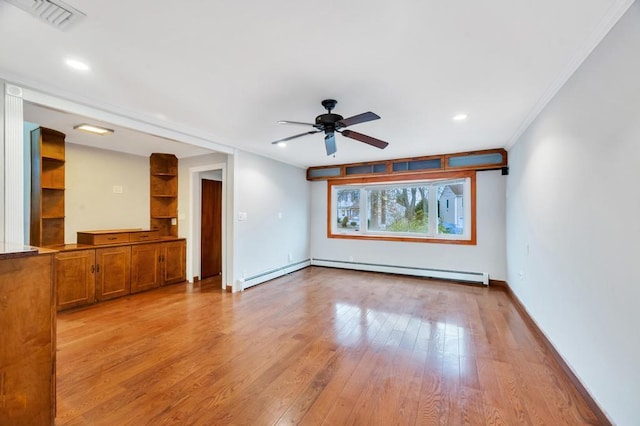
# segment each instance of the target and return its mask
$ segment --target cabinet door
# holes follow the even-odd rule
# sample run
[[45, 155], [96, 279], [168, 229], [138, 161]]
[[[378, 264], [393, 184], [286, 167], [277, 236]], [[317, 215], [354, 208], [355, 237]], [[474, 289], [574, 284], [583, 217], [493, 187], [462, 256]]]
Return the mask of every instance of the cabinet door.
[[160, 259], [162, 244], [160, 243], [136, 245], [131, 248], [131, 293], [134, 293], [154, 288], [159, 287], [161, 282]]
[[164, 243], [162, 260], [163, 270], [163, 285], [176, 283], [184, 281], [186, 276], [186, 241], [175, 241], [177, 242]]
[[95, 280], [94, 278], [95, 250], [85, 250], [66, 252], [60, 252], [55, 255], [55, 282], [57, 297], [57, 309], [61, 310], [84, 305], [90, 304], [95, 302]]
[[101, 301], [123, 296], [130, 293], [131, 273], [131, 246], [119, 247], [96, 249], [96, 264], [95, 268], [96, 274], [96, 300]]

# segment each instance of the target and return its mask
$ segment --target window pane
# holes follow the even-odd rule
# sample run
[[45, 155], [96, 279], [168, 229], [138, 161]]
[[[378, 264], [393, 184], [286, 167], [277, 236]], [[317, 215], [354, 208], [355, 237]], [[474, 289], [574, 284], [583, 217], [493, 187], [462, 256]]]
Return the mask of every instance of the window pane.
[[337, 197], [337, 210], [336, 215], [338, 228], [344, 230], [359, 230], [360, 224], [360, 211], [359, 213], [360, 205], [360, 189], [338, 189], [336, 193]]
[[438, 212], [438, 234], [448, 234], [461, 235], [464, 231], [464, 207], [463, 203], [464, 195], [464, 185], [462, 182], [454, 183], [437, 186]]
[[371, 231], [379, 231], [403, 233], [428, 233], [428, 186], [404, 186], [367, 189], [367, 229]]

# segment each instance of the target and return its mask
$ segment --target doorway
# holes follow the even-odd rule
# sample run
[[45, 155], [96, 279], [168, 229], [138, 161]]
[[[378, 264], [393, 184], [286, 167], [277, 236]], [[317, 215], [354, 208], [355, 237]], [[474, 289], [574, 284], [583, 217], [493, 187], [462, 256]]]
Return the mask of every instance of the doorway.
[[216, 180], [206, 179], [202, 179], [201, 192], [201, 278], [203, 279], [214, 276], [219, 276], [222, 272], [222, 182]]

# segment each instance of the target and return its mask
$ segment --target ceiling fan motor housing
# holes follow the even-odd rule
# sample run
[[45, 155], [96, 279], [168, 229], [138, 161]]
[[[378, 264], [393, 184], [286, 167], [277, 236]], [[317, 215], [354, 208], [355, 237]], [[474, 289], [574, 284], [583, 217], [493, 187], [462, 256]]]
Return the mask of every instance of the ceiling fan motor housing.
[[344, 126], [337, 122], [343, 119], [343, 116], [336, 114], [329, 113], [327, 114], [323, 114], [316, 117], [314, 127], [320, 130], [327, 132], [332, 132]]

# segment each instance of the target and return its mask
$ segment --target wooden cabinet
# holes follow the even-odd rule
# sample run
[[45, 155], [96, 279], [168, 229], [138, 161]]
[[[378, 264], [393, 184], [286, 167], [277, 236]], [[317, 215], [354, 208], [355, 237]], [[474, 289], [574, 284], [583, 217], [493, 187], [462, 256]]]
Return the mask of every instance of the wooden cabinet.
[[96, 254], [96, 264], [95, 271], [96, 279], [95, 283], [96, 301], [102, 301], [130, 294], [131, 271], [131, 246], [125, 246], [123, 247], [101, 248], [95, 250]]
[[43, 127], [32, 130], [31, 135], [31, 207], [30, 230], [30, 244], [34, 246], [48, 246], [64, 244], [64, 222], [65, 212], [64, 208], [65, 190], [65, 134]]
[[178, 233], [177, 221], [178, 193], [178, 159], [172, 154], [165, 154], [155, 153], [150, 156], [150, 225], [152, 229], [158, 230], [161, 236], [166, 236], [177, 237]]
[[95, 249], [64, 252], [60, 252], [55, 255], [55, 285], [57, 296], [57, 310], [61, 310], [91, 304], [95, 302]]
[[173, 284], [184, 281], [186, 278], [186, 242], [182, 239], [181, 241], [169, 242], [163, 243], [161, 262], [161, 271], [163, 279], [161, 285]]
[[132, 262], [131, 285], [131, 293], [134, 293], [159, 287], [161, 282], [160, 260], [162, 243], [151, 243], [138, 245], [132, 247]]
[[0, 259], [0, 330], [2, 338], [0, 346], [0, 425], [53, 425], [55, 413], [55, 315], [52, 279], [52, 254], [41, 254], [27, 257]]
[[55, 281], [57, 296], [57, 309], [60, 310], [92, 304], [98, 301], [102, 301], [129, 294], [131, 278], [131, 247], [126, 245], [121, 247], [113, 247], [62, 252], [55, 254]]
[[132, 247], [132, 264], [131, 293], [147, 290], [161, 286], [181, 282], [186, 279], [186, 242], [183, 240], [169, 242], [153, 243], [136, 245]]

